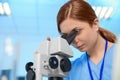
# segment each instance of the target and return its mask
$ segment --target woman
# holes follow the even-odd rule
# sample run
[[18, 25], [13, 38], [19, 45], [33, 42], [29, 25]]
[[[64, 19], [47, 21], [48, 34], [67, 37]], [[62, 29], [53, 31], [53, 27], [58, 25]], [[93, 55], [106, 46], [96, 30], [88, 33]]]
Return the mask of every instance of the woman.
[[116, 36], [112, 33], [109, 31], [104, 29], [99, 26], [99, 22], [95, 13], [91, 6], [86, 2], [82, 0], [72, 0], [70, 1], [69, 1], [61, 7], [58, 13], [57, 17], [58, 31], [63, 34], [67, 34], [68, 37], [72, 30], [74, 30], [78, 31], [78, 32], [72, 43], [72, 45], [80, 51], [86, 53], [82, 55], [82, 56], [74, 61], [73, 61], [72, 65], [72, 69], [70, 72], [69, 76], [66, 78], [64, 79], [71, 80], [111, 80], [111, 76], [112, 62], [114, 50], [115, 45], [114, 44], [116, 41]]

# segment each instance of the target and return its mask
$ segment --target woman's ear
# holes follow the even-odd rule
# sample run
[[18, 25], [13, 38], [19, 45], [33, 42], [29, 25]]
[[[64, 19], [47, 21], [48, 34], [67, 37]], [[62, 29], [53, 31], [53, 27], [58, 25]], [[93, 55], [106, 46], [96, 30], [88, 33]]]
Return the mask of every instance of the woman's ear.
[[99, 22], [97, 18], [96, 18], [93, 23], [93, 27], [97, 32], [99, 28]]

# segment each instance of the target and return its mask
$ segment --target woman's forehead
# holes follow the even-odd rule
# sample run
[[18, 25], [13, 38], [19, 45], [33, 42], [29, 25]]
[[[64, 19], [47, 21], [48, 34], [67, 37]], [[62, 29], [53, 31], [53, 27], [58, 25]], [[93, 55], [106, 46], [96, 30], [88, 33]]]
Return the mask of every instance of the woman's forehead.
[[68, 32], [77, 27], [78, 28], [83, 28], [83, 27], [88, 25], [88, 23], [86, 22], [73, 19], [69, 19], [69, 18], [65, 20], [60, 24], [60, 28], [61, 32]]

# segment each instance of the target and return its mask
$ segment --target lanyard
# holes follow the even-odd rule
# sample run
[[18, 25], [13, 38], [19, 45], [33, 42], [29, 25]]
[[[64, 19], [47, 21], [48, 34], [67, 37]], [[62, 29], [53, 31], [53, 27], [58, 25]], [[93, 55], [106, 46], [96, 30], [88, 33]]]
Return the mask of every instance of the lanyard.
[[[104, 55], [103, 59], [100, 70], [100, 79], [98, 80], [102, 80], [102, 75], [104, 66], [104, 62], [106, 51], [107, 51], [108, 41], [106, 39], [106, 42], [104, 50]], [[87, 57], [87, 63], [88, 67], [91, 80], [94, 80], [91, 70], [91, 68], [89, 62], [89, 58], [87, 53], [86, 51]]]

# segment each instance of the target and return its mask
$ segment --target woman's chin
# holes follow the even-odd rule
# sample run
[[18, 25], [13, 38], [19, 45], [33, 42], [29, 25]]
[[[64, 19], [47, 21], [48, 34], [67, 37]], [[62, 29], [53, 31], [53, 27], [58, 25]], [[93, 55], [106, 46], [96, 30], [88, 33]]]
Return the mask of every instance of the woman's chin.
[[84, 49], [77, 49], [81, 52], [86, 52], [86, 50]]

